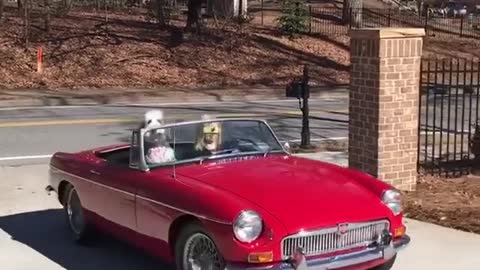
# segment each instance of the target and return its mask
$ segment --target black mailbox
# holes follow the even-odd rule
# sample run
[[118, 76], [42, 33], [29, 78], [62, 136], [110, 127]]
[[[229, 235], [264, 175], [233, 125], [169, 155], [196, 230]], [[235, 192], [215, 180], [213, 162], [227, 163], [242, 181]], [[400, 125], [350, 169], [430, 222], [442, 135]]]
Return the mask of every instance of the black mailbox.
[[302, 80], [297, 78], [288, 83], [286, 89], [286, 97], [292, 97], [300, 99], [303, 95], [302, 82]]
[[309, 85], [304, 83], [302, 79], [297, 78], [292, 81], [288, 84], [287, 83], [286, 92], [286, 97], [293, 97], [299, 99], [304, 98], [302, 99], [309, 98], [310, 96]]

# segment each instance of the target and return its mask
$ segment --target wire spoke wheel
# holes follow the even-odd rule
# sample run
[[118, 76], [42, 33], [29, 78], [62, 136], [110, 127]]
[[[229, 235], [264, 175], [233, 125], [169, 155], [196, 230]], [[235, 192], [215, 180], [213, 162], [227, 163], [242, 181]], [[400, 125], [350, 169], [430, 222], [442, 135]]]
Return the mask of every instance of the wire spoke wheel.
[[68, 220], [71, 228], [74, 232], [74, 233], [78, 235], [81, 234], [84, 229], [85, 225], [82, 207], [80, 203], [80, 201], [76, 192], [72, 187], [68, 195], [67, 206], [67, 210]]
[[204, 234], [200, 233], [195, 233], [188, 238], [185, 244], [183, 255], [183, 269], [188, 270], [218, 270], [222, 269], [222, 260], [212, 240]]

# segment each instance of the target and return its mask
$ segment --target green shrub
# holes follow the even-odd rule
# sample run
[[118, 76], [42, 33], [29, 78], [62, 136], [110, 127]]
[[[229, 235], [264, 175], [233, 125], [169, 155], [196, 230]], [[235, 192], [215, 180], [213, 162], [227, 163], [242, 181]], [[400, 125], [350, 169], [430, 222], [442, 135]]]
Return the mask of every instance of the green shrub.
[[306, 6], [302, 3], [297, 0], [283, 0], [282, 5], [282, 16], [276, 19], [278, 26], [282, 33], [292, 36], [296, 34], [304, 32], [306, 28], [306, 22], [308, 21], [309, 15]]

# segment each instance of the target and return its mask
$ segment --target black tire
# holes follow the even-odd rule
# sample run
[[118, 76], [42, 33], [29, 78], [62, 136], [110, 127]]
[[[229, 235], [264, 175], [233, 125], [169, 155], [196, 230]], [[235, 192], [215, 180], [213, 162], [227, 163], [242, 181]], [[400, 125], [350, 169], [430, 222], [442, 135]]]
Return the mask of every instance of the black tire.
[[78, 194], [73, 186], [69, 184], [65, 189], [63, 196], [63, 201], [64, 209], [66, 216], [66, 221], [70, 232], [75, 242], [79, 244], [86, 244], [90, 243], [91, 237], [91, 230], [89, 225], [87, 224], [82, 206]]
[[396, 259], [397, 255], [393, 255], [395, 256], [391, 258], [391, 259], [383, 264], [370, 269], [368, 270], [390, 270], [393, 266]]
[[[175, 246], [175, 269], [182, 270], [200, 269], [204, 270], [218, 270], [226, 268], [224, 259], [218, 250], [214, 242], [203, 227], [197, 223], [189, 223], [181, 229], [179, 235], [176, 239]], [[196, 265], [200, 268], [194, 268], [188, 261], [187, 256], [192, 254], [192, 257], [197, 257], [195, 253], [200, 253], [196, 261], [201, 265]], [[197, 246], [198, 244], [202, 244], [201, 246]]]

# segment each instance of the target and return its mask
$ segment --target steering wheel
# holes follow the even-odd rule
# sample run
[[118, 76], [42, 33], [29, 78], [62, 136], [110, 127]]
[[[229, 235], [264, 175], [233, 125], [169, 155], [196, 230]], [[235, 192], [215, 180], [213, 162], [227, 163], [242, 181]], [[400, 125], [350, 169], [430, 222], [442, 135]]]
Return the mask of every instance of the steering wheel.
[[234, 153], [236, 151], [241, 152], [237, 149], [239, 148], [231, 148], [229, 149], [225, 149], [217, 151], [213, 151], [212, 154], [215, 155], [223, 154], [228, 153]]
[[257, 151], [258, 150], [262, 148], [254, 141], [250, 139], [244, 138], [236, 138], [237, 142], [238, 142], [242, 141], [250, 143], [254, 145]]

